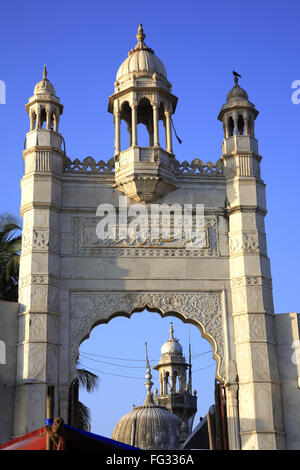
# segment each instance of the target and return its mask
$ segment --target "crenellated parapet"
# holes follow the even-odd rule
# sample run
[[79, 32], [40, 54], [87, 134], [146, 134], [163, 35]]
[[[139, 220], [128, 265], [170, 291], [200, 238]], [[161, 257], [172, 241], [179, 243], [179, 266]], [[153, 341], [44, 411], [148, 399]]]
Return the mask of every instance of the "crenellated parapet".
[[[172, 168], [177, 176], [185, 176], [194, 175], [201, 176], [224, 177], [224, 165], [222, 160], [220, 159], [213, 163], [209, 161], [205, 163], [198, 158], [193, 159], [192, 162], [185, 161], [181, 163], [174, 158], [172, 162]], [[90, 156], [88, 156], [81, 161], [77, 158], [73, 161], [69, 158], [65, 156], [64, 165], [64, 171], [67, 173], [103, 174], [113, 174], [115, 171], [115, 160], [112, 158], [106, 162], [102, 160], [98, 162]]]

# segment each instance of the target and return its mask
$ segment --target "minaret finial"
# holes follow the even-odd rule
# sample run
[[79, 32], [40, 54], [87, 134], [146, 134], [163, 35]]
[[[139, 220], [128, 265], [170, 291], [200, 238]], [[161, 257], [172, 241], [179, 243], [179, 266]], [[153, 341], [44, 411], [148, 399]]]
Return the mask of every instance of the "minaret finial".
[[147, 342], [145, 342], [146, 356], [146, 360], [147, 372], [145, 376], [146, 380], [145, 385], [147, 390], [147, 394], [145, 399], [144, 406], [153, 405], [154, 405], [154, 402], [152, 396], [151, 390], [153, 383], [151, 379], [152, 379], [152, 377], [150, 365], [148, 357]]
[[232, 72], [234, 76], [235, 87], [236, 86], [238, 86], [238, 81], [240, 77], [241, 79], [241, 75], [235, 71], [233, 70]]
[[47, 79], [47, 71], [46, 64], [44, 64], [43, 73], [43, 78], [44, 80]]
[[136, 37], [138, 41], [139, 42], [143, 42], [146, 36], [145, 35], [143, 29], [142, 24], [139, 24], [137, 36], [136, 34]]
[[170, 335], [170, 341], [174, 341], [174, 334], [173, 336], [174, 332], [173, 328], [173, 324], [174, 323], [170, 322], [170, 327], [169, 331]]
[[147, 372], [145, 378], [146, 378], [146, 382], [145, 383], [148, 393], [150, 393], [153, 383], [151, 379], [152, 379], [152, 377], [150, 365], [149, 361], [148, 356], [147, 342], [145, 342], [146, 356], [146, 362]]

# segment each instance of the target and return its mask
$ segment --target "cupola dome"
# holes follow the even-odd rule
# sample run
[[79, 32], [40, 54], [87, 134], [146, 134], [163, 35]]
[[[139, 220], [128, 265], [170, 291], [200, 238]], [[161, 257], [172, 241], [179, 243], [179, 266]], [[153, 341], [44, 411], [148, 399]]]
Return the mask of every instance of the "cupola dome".
[[174, 355], [174, 354], [179, 355], [183, 355], [183, 351], [178, 339], [174, 337], [174, 332], [173, 327], [171, 322], [170, 327], [170, 339], [164, 343], [161, 349], [161, 355], [169, 354]]
[[50, 94], [55, 96], [55, 89], [53, 85], [47, 78], [47, 72], [46, 65], [44, 65], [43, 74], [43, 79], [39, 82], [36, 85], [34, 89], [34, 95], [41, 94]]
[[142, 73], [148, 73], [152, 75], [155, 73], [162, 75], [167, 80], [167, 73], [164, 65], [160, 59], [155, 55], [154, 51], [150, 48], [144, 43], [145, 35], [143, 31], [142, 25], [140, 24], [138, 29], [137, 38], [138, 42], [134, 49], [131, 50], [128, 54], [128, 58], [126, 58], [119, 68], [116, 78], [118, 82], [120, 79], [133, 73], [137, 74]]

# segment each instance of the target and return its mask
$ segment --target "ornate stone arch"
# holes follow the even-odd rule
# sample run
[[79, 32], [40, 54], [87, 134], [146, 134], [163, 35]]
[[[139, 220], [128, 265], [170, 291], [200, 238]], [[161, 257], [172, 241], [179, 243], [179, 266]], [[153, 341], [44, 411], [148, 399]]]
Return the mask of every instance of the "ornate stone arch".
[[213, 357], [217, 363], [216, 376], [219, 380], [223, 380], [225, 375], [225, 358], [223, 312], [221, 292], [141, 292], [137, 292], [115, 292], [111, 293], [97, 292], [71, 292], [70, 297], [70, 379], [76, 378], [76, 363], [81, 342], [89, 337], [91, 330], [100, 323], [107, 323], [113, 318], [121, 315], [130, 317], [132, 313], [146, 309], [157, 312], [162, 316], [174, 315], [186, 323], [190, 323], [198, 326], [204, 338], [208, 340], [213, 349]]

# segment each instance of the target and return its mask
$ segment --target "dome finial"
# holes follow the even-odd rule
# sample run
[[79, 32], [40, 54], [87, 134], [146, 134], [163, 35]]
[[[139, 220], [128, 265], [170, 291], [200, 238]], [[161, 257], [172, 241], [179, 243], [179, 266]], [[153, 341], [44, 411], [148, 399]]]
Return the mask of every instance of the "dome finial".
[[143, 42], [146, 36], [145, 35], [143, 29], [142, 24], [139, 24], [137, 36], [136, 34], [136, 37], [138, 41], [139, 42]]
[[235, 71], [233, 70], [232, 72], [234, 76], [235, 87], [236, 86], [238, 86], [238, 82], [240, 77], [241, 79], [241, 75]]
[[170, 335], [170, 341], [174, 341], [174, 334], [173, 336], [174, 332], [173, 328], [173, 324], [174, 323], [170, 322], [170, 327], [169, 331]]
[[43, 78], [44, 80], [47, 79], [47, 71], [46, 64], [44, 64], [43, 73]]

